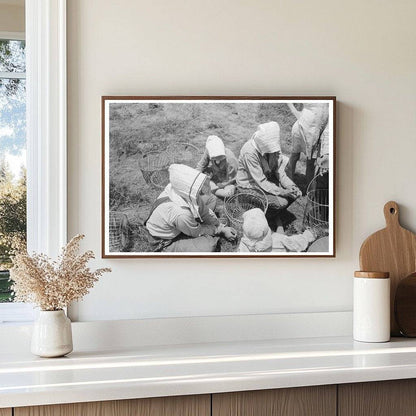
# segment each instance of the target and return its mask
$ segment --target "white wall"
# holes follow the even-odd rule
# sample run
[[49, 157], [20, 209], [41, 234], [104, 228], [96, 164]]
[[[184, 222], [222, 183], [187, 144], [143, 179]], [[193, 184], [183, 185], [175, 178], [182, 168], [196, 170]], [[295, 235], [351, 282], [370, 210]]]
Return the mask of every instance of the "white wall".
[[152, 0], [68, 0], [69, 200], [69, 236], [81, 232], [86, 234], [85, 246], [94, 250], [100, 257], [100, 96], [108, 95], [336, 95], [338, 99], [337, 138], [337, 257], [333, 259], [163, 259], [96, 260], [95, 265], [113, 267], [113, 273], [104, 277], [72, 315], [80, 320], [90, 320], [208, 315], [351, 310], [352, 294], [351, 278], [358, 265], [358, 253], [361, 242], [370, 233], [384, 226], [383, 204], [392, 198], [402, 205], [402, 223], [416, 231], [415, 153], [416, 149], [416, 27], [414, 23], [416, 4], [413, 0], [392, 2], [385, 0], [316, 1], [238, 0]]

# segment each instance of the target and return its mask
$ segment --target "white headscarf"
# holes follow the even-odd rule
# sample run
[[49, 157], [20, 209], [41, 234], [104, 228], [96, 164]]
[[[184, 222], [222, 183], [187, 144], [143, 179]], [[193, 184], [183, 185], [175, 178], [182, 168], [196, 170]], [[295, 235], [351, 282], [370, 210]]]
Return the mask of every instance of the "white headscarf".
[[223, 142], [218, 136], [212, 135], [207, 138], [206, 144], [206, 148], [208, 152], [210, 158], [216, 157], [219, 156], [225, 156], [225, 147]]
[[181, 204], [185, 203], [189, 208], [195, 218], [200, 218], [199, 210], [197, 198], [208, 176], [188, 166], [180, 164], [172, 164], [169, 168], [169, 175], [170, 183], [165, 189], [172, 201]]
[[280, 140], [280, 128], [277, 122], [272, 121], [272, 122], [265, 123], [258, 126], [257, 130], [252, 137], [256, 147], [259, 152], [263, 155], [267, 153], [273, 153], [281, 151]]
[[[272, 250], [272, 235], [263, 211], [258, 208], [247, 210], [243, 215], [243, 236], [240, 243], [240, 251], [244, 251], [245, 248], [252, 252], [267, 252]], [[241, 247], [243, 245], [246, 247]]]

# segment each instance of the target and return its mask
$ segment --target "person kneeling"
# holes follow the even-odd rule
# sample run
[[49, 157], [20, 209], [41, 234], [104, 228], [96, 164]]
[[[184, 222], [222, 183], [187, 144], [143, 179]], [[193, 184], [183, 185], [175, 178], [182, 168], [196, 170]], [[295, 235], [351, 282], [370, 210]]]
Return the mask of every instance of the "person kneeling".
[[217, 198], [224, 199], [233, 195], [234, 195], [236, 187], [235, 187], [238, 164], [238, 161], [234, 154], [229, 148], [225, 147], [223, 141], [217, 136], [212, 135], [207, 138], [205, 151], [201, 159], [198, 163], [196, 169], [210, 176], [211, 182], [211, 191]]
[[152, 207], [148, 218], [145, 224], [153, 251], [160, 252], [211, 252], [218, 251], [219, 236], [230, 240], [237, 238], [235, 230], [220, 223], [213, 211], [207, 207], [211, 191], [209, 178], [204, 174], [186, 165], [174, 164], [169, 167], [169, 176], [170, 182], [156, 200]]
[[251, 139], [244, 144], [241, 150], [239, 160], [237, 176], [237, 187], [242, 190], [251, 189], [263, 191], [268, 201], [268, 206], [270, 210], [279, 211], [285, 209], [301, 195], [301, 192], [294, 182], [286, 175], [285, 170], [288, 158], [282, 154], [280, 144], [280, 128], [277, 122], [270, 122], [259, 125]]

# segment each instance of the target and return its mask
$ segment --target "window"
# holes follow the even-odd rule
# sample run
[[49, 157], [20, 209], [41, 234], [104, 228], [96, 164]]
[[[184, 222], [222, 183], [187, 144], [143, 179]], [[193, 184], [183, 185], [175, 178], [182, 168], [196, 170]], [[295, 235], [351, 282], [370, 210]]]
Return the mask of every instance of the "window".
[[[66, 242], [66, 35], [66, 0], [48, 0], [47, 2], [39, 1], [25, 1], [26, 58], [27, 78], [21, 65], [6, 71], [0, 70], [1, 73], [6, 72], [6, 76], [1, 80], [2, 84], [8, 83], [10, 79], [21, 80], [13, 83], [25, 86], [26, 102], [27, 195], [27, 246], [29, 251], [42, 252], [55, 258], [60, 249]], [[0, 305], [0, 323], [29, 321], [33, 319], [34, 311], [31, 305], [3, 301]], [[23, 36], [14, 36], [0, 32], [0, 38], [7, 41], [24, 40]], [[19, 153], [15, 148], [13, 156], [18, 157]], [[25, 126], [20, 123], [19, 128]]]
[[10, 257], [15, 247], [26, 244], [26, 65], [25, 42], [21, 34], [8, 34], [2, 35], [0, 32], [0, 299], [1, 303], [12, 301], [8, 269], [11, 265]]

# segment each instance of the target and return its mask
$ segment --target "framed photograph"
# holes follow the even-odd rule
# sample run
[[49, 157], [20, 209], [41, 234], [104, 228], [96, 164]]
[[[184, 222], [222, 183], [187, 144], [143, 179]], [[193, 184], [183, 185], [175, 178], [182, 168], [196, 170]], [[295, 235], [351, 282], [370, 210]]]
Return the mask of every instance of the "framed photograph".
[[163, 97], [103, 96], [102, 101], [102, 256], [108, 258], [151, 257], [155, 258], [176, 257], [335, 257], [335, 127], [336, 97]]

